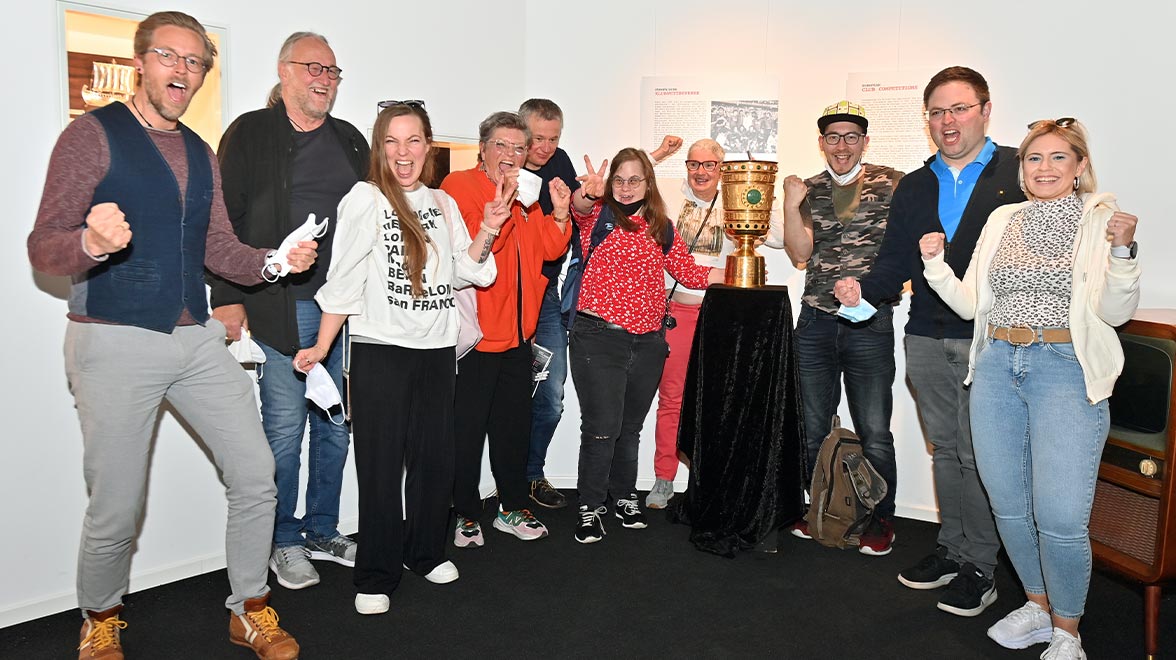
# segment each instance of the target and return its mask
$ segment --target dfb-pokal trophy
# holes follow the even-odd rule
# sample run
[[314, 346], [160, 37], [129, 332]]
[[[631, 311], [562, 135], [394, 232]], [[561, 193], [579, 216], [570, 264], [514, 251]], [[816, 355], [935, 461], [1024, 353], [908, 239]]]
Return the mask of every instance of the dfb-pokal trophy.
[[774, 196], [774, 187], [778, 166], [777, 162], [753, 160], [724, 161], [720, 167], [721, 175], [725, 230], [739, 245], [727, 258], [725, 284], [741, 288], [763, 287], [766, 281], [764, 258], [756, 253], [755, 244], [768, 234]]

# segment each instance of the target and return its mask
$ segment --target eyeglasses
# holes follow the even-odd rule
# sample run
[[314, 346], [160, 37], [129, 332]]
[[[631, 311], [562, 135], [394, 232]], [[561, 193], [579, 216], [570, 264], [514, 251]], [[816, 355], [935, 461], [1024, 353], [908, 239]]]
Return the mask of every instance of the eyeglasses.
[[640, 184], [646, 180], [644, 177], [639, 177], [635, 176], [628, 179], [624, 179], [620, 177], [614, 177], [611, 181], [614, 188], [635, 188]]
[[203, 60], [199, 58], [191, 56], [182, 57], [172, 50], [158, 47], [152, 47], [149, 50], [157, 54], [160, 63], [165, 66], [171, 68], [175, 68], [179, 60], [183, 60], [186, 68], [190, 73], [202, 74], [206, 72], [207, 68]]
[[939, 108], [928, 110], [925, 114], [926, 118], [930, 121], [942, 120], [945, 114], [954, 116], [963, 116], [972, 108], [982, 104], [978, 102], [973, 104], [964, 104], [962, 103], [954, 105], [949, 108], [939, 109]]
[[1078, 121], [1071, 117], [1063, 117], [1056, 119], [1044, 119], [1035, 121], [1028, 124], [1028, 129], [1032, 130], [1043, 124], [1047, 124], [1051, 123], [1059, 128], [1068, 128], [1074, 125]]
[[822, 136], [825, 143], [832, 146], [844, 141], [846, 145], [856, 145], [864, 135], [860, 133], [851, 132], [843, 134], [833, 133], [825, 134]]
[[517, 156], [521, 156], [526, 153], [527, 149], [522, 145], [518, 145], [501, 140], [491, 140], [486, 142], [500, 152], [505, 153], [512, 153]]
[[707, 172], [713, 172], [719, 164], [719, 161], [710, 160], [706, 161], [688, 160], [685, 163], [688, 170], [692, 172], [697, 171], [700, 167]]
[[339, 78], [341, 73], [342, 69], [336, 66], [326, 66], [317, 62], [309, 62], [287, 61], [287, 63], [306, 66], [309, 74], [313, 77], [318, 77], [325, 71], [329, 79], [335, 80]]
[[399, 105], [403, 105], [424, 110], [426, 109], [424, 100], [416, 99], [410, 99], [408, 100], [385, 100], [377, 103], [378, 108], [383, 109]]

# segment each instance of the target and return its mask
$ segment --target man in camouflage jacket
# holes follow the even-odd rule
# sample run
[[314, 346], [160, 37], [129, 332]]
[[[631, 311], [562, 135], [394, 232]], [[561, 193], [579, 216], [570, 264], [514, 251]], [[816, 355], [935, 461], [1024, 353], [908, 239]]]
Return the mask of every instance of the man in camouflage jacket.
[[[806, 284], [795, 333], [795, 348], [800, 370], [809, 474], [815, 469], [815, 460], [840, 403], [842, 377], [854, 428], [862, 440], [866, 456], [887, 483], [888, 493], [877, 509], [875, 523], [861, 536], [860, 552], [871, 555], [885, 555], [892, 549], [896, 461], [890, 424], [895, 371], [893, 317], [893, 301], [879, 306], [876, 315], [857, 323], [837, 315], [840, 305], [833, 294], [834, 283], [845, 276], [861, 277], [871, 269], [885, 231], [893, 192], [903, 174], [891, 168], [862, 163], [862, 155], [869, 142], [864, 108], [844, 101], [826, 108], [818, 122], [818, 143], [827, 161], [826, 170], [804, 181], [793, 175], [784, 179], [784, 246], [793, 262], [806, 262]], [[806, 523], [800, 522], [792, 534], [808, 539]]]

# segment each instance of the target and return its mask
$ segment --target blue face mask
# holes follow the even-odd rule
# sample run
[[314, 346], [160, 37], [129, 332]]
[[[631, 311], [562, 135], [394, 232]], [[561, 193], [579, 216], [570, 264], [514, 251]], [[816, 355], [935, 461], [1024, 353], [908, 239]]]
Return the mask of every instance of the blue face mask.
[[868, 320], [877, 312], [876, 308], [863, 298], [856, 307], [841, 306], [838, 311], [837, 315], [854, 322], [862, 322]]

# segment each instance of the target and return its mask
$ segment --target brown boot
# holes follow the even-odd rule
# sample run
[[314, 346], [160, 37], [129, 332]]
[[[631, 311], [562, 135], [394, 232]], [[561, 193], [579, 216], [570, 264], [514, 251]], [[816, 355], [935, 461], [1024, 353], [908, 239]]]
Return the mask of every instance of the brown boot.
[[299, 654], [299, 647], [295, 639], [277, 625], [279, 618], [274, 609], [268, 606], [269, 594], [244, 601], [244, 615], [230, 614], [230, 641], [235, 644], [253, 649], [260, 660], [296, 660]]
[[120, 620], [118, 616], [122, 609], [121, 604], [101, 612], [87, 611], [80, 633], [79, 660], [123, 660], [124, 656], [120, 641], [120, 630], [126, 628], [128, 624], [124, 621]]

